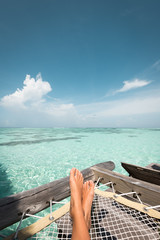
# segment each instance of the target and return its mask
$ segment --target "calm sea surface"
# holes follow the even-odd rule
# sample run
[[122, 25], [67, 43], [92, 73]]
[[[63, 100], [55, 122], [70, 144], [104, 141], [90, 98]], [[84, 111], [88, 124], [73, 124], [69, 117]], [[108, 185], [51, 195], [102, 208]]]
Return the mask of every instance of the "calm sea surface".
[[64, 177], [69, 174], [71, 168], [75, 167], [81, 170], [100, 162], [109, 161], [113, 161], [116, 166], [115, 172], [125, 173], [120, 164], [122, 161], [139, 165], [144, 166], [152, 162], [160, 163], [160, 129], [119, 129], [97, 128], [71, 128], [67, 129], [59, 128], [27, 129], [29, 128], [0, 128], [0, 197], [26, 190], [49, 182], [59, 178]]
[[160, 129], [145, 129], [95, 128], [38, 128], [0, 128], [0, 197], [6, 197], [5, 196], [27, 190], [63, 177], [69, 174], [71, 168], [75, 167], [80, 170], [101, 162], [113, 161], [117, 168], [114, 170], [124, 174], [125, 172], [121, 166], [120, 162], [125, 162], [143, 166], [145, 166], [153, 162], [160, 163]]

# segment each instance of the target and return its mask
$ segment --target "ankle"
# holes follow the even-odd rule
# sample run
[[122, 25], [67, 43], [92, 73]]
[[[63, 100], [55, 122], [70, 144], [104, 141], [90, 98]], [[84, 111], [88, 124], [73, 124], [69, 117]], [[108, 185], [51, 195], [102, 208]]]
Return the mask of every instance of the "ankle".
[[72, 207], [71, 210], [71, 216], [73, 221], [78, 218], [84, 218], [84, 212], [82, 208], [83, 207], [79, 208], [81, 207]]

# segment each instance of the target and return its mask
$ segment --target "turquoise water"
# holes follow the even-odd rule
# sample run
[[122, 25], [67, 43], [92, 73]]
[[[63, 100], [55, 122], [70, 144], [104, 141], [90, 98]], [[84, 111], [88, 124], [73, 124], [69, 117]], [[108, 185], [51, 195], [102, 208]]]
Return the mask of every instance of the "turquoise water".
[[[121, 166], [121, 161], [143, 166], [145, 166], [153, 162], [160, 163], [160, 129], [125, 129], [91, 128], [75, 128], [65, 129], [45, 128], [41, 129], [15, 128], [0, 128], [0, 198], [4, 197], [8, 195], [16, 193], [33, 188], [68, 175], [72, 167], [75, 167], [81, 170], [98, 163], [108, 161], [113, 161], [116, 166], [115, 171], [126, 174], [125, 170]], [[8, 235], [12, 233], [17, 228], [17, 224], [14, 225], [0, 232], [1, 234]], [[23, 221], [22, 228], [31, 223], [35, 220], [29, 219]], [[46, 210], [37, 214], [40, 216], [45, 216], [50, 210]]]
[[27, 190], [60, 178], [70, 174], [69, 173], [71, 168], [75, 167], [81, 170], [100, 162], [109, 161], [113, 161], [116, 166], [115, 170], [121, 173], [125, 173], [120, 164], [122, 161], [139, 165], [144, 166], [152, 162], [160, 163], [160, 129], [119, 129], [97, 128], [72, 128], [68, 129], [58, 128], [60, 129], [52, 128], [35, 129], [21, 128], [0, 128], [0, 182], [1, 186], [0, 197], [1, 197]]

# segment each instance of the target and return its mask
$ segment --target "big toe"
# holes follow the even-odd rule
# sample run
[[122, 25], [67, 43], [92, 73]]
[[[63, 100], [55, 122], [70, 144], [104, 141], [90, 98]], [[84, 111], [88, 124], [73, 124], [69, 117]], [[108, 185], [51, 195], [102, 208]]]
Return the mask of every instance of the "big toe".
[[75, 176], [76, 169], [74, 168], [72, 168], [70, 172], [70, 180], [73, 180]]
[[83, 176], [81, 172], [77, 169], [76, 170], [75, 175], [77, 180], [83, 181]]

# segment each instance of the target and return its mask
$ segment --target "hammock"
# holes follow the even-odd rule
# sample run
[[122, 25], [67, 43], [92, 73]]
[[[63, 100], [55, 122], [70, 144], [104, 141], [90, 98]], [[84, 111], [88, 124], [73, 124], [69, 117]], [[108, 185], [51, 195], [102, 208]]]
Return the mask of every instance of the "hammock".
[[[129, 200], [126, 197], [124, 198], [123, 194], [118, 195], [113, 192], [100, 191], [99, 189], [96, 189], [94, 198], [92, 206], [91, 217], [91, 225], [90, 234], [91, 240], [153, 240], [160, 240], [160, 212], [156, 211], [153, 207], [149, 207], [144, 204]], [[32, 239], [36, 240], [40, 239], [57, 240], [71, 239], [72, 233], [72, 221], [69, 214], [70, 203], [68, 203], [52, 213], [52, 220], [50, 214], [39, 220], [35, 223], [26, 228], [21, 230], [17, 233], [18, 235], [18, 239]], [[5, 239], [13, 239], [13, 235]]]

